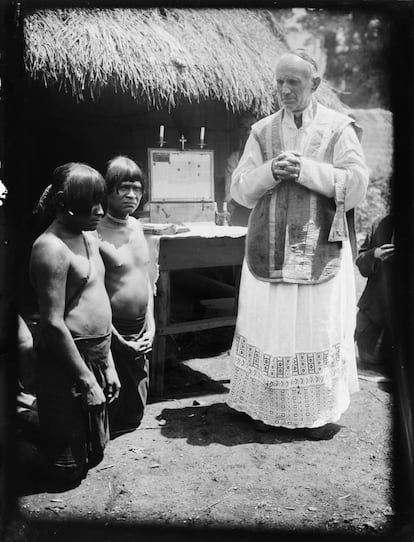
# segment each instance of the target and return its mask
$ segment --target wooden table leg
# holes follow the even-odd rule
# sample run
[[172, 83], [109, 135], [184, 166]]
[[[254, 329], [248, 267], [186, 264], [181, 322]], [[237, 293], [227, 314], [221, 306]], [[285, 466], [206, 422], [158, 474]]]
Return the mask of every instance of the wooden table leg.
[[239, 266], [234, 266], [233, 269], [235, 273], [235, 289], [234, 306], [234, 310], [236, 316], [238, 312], [239, 293], [241, 276], [242, 267], [241, 265]]
[[157, 283], [157, 294], [155, 298], [155, 313], [156, 333], [153, 346], [151, 368], [150, 391], [152, 396], [161, 396], [164, 391], [164, 375], [166, 351], [166, 335], [159, 335], [158, 330], [159, 326], [170, 324], [170, 271], [160, 271]]

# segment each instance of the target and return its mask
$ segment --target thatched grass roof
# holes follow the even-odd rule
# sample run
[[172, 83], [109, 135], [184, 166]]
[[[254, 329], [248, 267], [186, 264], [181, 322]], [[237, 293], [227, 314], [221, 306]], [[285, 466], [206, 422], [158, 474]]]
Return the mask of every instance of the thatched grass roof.
[[[174, 106], [183, 99], [197, 102], [207, 99], [223, 101], [231, 110], [252, 110], [261, 116], [275, 111], [273, 84], [274, 67], [278, 57], [288, 49], [276, 12], [262, 9], [88, 9], [74, 8], [69, 9], [39, 10], [27, 15], [24, 22], [25, 44], [25, 67], [31, 78], [42, 81], [45, 86], [56, 85], [81, 101], [90, 95], [95, 100], [105, 86], [110, 85], [118, 91], [131, 94], [134, 98], [152, 107]], [[344, 108], [337, 97], [324, 82], [317, 94], [319, 101], [337, 109]]]

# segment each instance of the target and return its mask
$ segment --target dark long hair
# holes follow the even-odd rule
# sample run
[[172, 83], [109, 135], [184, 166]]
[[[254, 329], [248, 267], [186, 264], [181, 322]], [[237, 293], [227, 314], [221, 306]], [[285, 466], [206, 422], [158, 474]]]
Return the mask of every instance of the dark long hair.
[[119, 186], [122, 182], [140, 182], [144, 194], [145, 188], [145, 176], [141, 166], [126, 156], [117, 156], [108, 162], [105, 177], [107, 193], [110, 194], [117, 190]]
[[106, 191], [105, 181], [100, 173], [86, 164], [71, 162], [58, 167], [54, 170], [52, 184], [52, 189], [55, 194], [63, 193], [63, 204], [65, 209], [79, 215], [86, 215], [90, 214], [93, 205], [100, 203], [104, 203]]
[[90, 214], [93, 205], [100, 203], [105, 205], [106, 186], [102, 175], [97, 171], [88, 165], [74, 162], [70, 162], [62, 165], [56, 168], [53, 173], [52, 183], [46, 188], [41, 197], [33, 212], [39, 215], [45, 220], [53, 221], [60, 206], [64, 209], [74, 214], [85, 215]]

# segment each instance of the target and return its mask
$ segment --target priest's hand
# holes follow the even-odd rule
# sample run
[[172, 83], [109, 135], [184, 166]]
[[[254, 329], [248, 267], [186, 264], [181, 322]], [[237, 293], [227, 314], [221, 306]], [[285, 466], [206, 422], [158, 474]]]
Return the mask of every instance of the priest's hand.
[[285, 180], [294, 181], [298, 180], [300, 172], [301, 166], [301, 155], [296, 151], [284, 151], [274, 158], [271, 165], [272, 173], [275, 179], [280, 181]]

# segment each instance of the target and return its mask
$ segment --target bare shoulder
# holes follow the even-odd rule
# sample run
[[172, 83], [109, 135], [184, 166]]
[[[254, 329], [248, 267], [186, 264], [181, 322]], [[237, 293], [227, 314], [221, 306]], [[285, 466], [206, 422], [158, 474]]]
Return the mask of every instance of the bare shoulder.
[[34, 243], [32, 250], [38, 253], [47, 253], [51, 255], [57, 255], [69, 252], [68, 251], [68, 247], [55, 233], [50, 231], [46, 231], [39, 236]]
[[46, 231], [38, 237], [34, 244], [33, 243], [31, 258], [31, 265], [44, 269], [50, 269], [60, 267], [64, 267], [68, 265], [70, 260], [69, 250], [66, 244], [52, 231]]

